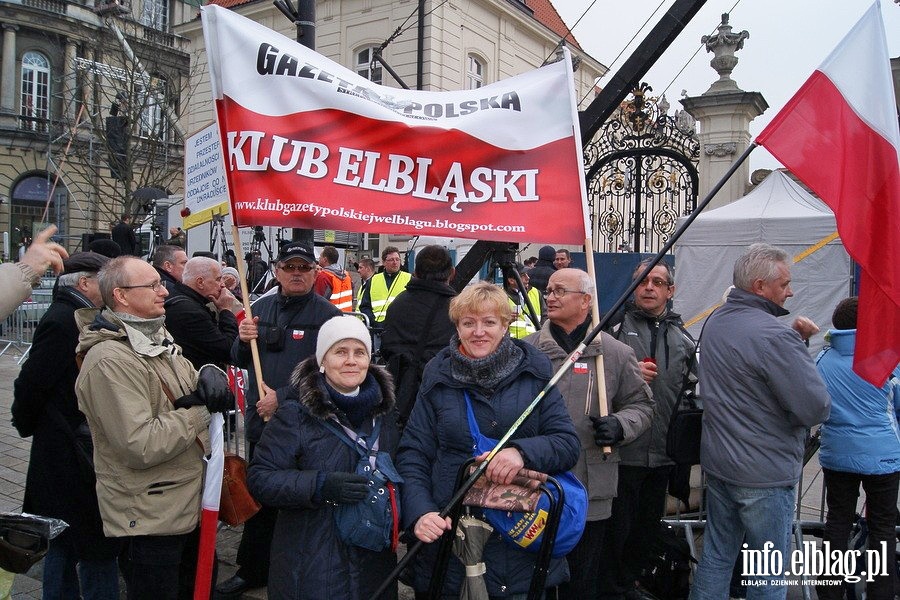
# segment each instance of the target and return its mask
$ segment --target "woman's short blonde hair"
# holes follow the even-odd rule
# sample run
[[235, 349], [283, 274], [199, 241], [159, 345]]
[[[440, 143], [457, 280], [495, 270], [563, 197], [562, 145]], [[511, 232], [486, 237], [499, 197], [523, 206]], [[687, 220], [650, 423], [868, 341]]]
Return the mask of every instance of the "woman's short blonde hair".
[[507, 294], [498, 286], [488, 282], [479, 282], [463, 289], [461, 293], [452, 299], [449, 306], [449, 317], [456, 326], [462, 317], [469, 314], [496, 314], [507, 327], [512, 322], [513, 318], [512, 310], [509, 305]]

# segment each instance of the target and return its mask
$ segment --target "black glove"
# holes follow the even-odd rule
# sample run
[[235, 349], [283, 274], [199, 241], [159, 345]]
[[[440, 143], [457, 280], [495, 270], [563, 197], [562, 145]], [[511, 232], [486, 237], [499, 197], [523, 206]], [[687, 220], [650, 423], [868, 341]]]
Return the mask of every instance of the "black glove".
[[347, 472], [330, 472], [325, 477], [320, 494], [323, 500], [338, 503], [354, 503], [365, 499], [368, 492], [367, 479], [363, 476]]
[[172, 403], [176, 409], [185, 409], [197, 406], [205, 406], [205, 404], [195, 393], [191, 393], [177, 399]]
[[177, 399], [173, 403], [176, 409], [187, 408], [195, 406], [205, 406], [210, 413], [217, 412], [225, 412], [234, 408], [234, 396], [228, 384], [227, 376], [219, 369], [211, 365], [203, 365], [199, 371], [198, 386], [194, 392]]
[[200, 368], [197, 388], [194, 392], [203, 402], [210, 413], [219, 412], [225, 412], [234, 408], [234, 396], [228, 384], [228, 377], [222, 370], [212, 365], [204, 365]]
[[612, 416], [607, 416], [603, 417], [590, 417], [594, 428], [594, 439], [597, 446], [611, 446], [616, 444], [624, 439], [624, 431], [622, 425], [616, 417]]

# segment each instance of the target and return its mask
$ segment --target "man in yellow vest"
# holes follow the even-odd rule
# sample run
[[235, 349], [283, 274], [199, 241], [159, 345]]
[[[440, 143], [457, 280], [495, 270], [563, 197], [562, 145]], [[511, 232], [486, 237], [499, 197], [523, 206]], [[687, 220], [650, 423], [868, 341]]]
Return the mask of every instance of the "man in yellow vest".
[[385, 318], [388, 306], [406, 287], [411, 278], [410, 274], [401, 270], [401, 256], [398, 248], [393, 246], [386, 246], [380, 255], [384, 268], [382, 272], [373, 276], [368, 287], [364, 292], [360, 306], [360, 311], [369, 316], [371, 326], [380, 328]]
[[517, 339], [521, 339], [537, 331], [537, 328], [529, 315], [524, 299], [526, 295], [535, 312], [539, 323], [543, 321], [543, 316], [546, 311], [542, 307], [543, 299], [539, 291], [529, 285], [529, 277], [524, 266], [520, 263], [516, 263], [515, 267], [519, 274], [526, 291], [524, 296], [518, 288], [515, 278], [511, 276], [505, 278], [504, 288], [507, 293], [509, 303], [515, 317], [509, 327], [510, 336]]
[[316, 292], [328, 299], [339, 309], [344, 312], [352, 312], [353, 306], [352, 280], [349, 274], [340, 267], [338, 251], [333, 246], [325, 246], [321, 251], [318, 261], [321, 270], [317, 277], [315, 286]]

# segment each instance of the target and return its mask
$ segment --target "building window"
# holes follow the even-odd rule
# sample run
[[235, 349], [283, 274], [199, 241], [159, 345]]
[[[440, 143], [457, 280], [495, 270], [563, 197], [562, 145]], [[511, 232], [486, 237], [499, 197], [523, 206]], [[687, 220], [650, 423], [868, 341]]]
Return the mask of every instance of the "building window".
[[381, 66], [377, 64], [373, 65], [372, 62], [376, 46], [368, 46], [356, 52], [356, 73], [361, 76], [377, 84], [382, 84], [382, 70]]
[[140, 126], [139, 133], [140, 137], [164, 140], [166, 138], [167, 126], [165, 113], [161, 103], [166, 101], [167, 93], [167, 85], [165, 79], [153, 77], [149, 88], [136, 83], [136, 94], [140, 108]]
[[47, 131], [49, 115], [50, 83], [50, 62], [44, 55], [37, 52], [26, 52], [22, 59], [21, 96], [21, 128], [33, 131]]
[[159, 30], [166, 30], [168, 11], [167, 0], [143, 0], [142, 12], [140, 22], [144, 25]]
[[42, 227], [42, 223], [52, 223], [57, 225], [59, 229], [58, 235], [67, 236], [67, 217], [68, 193], [63, 183], [58, 180], [54, 188], [52, 176], [44, 172], [33, 172], [24, 176], [13, 186], [11, 194], [10, 223], [11, 239], [14, 245], [11, 250], [14, 255], [19, 248], [29, 244], [35, 232]]
[[467, 58], [466, 75], [466, 89], [478, 89], [484, 85], [484, 78], [485, 66], [484, 62], [475, 56], [470, 54]]

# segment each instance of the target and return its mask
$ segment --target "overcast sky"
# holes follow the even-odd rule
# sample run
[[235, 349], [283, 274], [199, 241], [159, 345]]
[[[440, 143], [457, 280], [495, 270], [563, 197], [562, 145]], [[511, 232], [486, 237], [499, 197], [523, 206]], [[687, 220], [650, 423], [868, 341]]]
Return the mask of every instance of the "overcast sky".
[[[668, 87], [666, 95], [672, 106], [670, 112], [682, 106], [677, 102], [683, 89], [691, 96], [703, 94], [718, 76], [708, 64], [713, 55], [703, 48], [691, 59], [703, 35], [714, 33], [723, 12], [730, 12], [730, 24], [736, 33], [746, 29], [750, 35], [737, 55], [740, 61], [731, 75], [743, 91], [761, 91], [770, 108], [751, 123], [751, 134], [757, 135], [872, 4], [872, 0], [708, 0], [703, 7], [644, 78], [657, 94]], [[593, 7], [572, 31], [584, 50], [614, 71], [629, 57], [632, 49], [643, 40], [674, 0], [663, 0], [661, 9], [651, 18], [661, 0], [633, 0], [628, 3], [609, 0], [553, 0], [567, 26], [572, 27], [594, 1]], [[900, 5], [891, 0], [882, 0], [881, 6], [891, 58], [900, 56]], [[750, 157], [751, 169], [780, 167], [779, 163], [763, 148], [756, 148]], [[622, 55], [615, 59], [648, 18], [649, 22]], [[684, 72], [677, 74], [689, 60]]]

